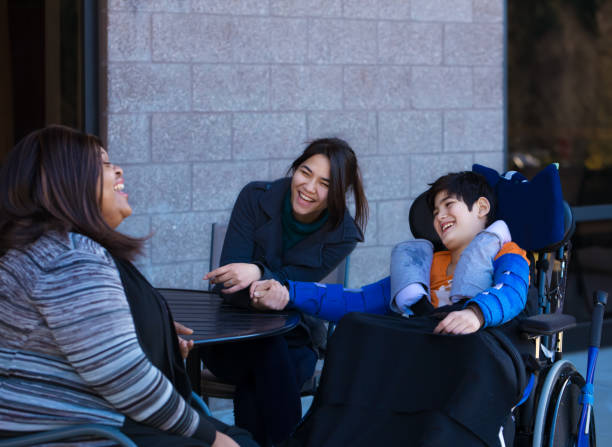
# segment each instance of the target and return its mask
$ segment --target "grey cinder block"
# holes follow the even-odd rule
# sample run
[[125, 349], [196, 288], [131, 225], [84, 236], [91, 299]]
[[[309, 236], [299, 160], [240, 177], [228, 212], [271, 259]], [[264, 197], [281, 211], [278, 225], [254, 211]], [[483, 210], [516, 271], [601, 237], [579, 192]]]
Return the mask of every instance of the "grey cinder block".
[[313, 112], [309, 113], [308, 117], [309, 139], [314, 139], [326, 137], [338, 137], [347, 141], [355, 151], [358, 157], [362, 155], [375, 154], [377, 151], [377, 122], [376, 113], [372, 111], [326, 111], [324, 112]]
[[467, 108], [472, 107], [473, 101], [472, 69], [468, 67], [412, 67], [412, 105], [417, 108], [431, 108], [435, 109], [454, 108]]
[[448, 111], [444, 112], [444, 151], [449, 152], [503, 151], [503, 110], [470, 110], [468, 111]]
[[131, 163], [142, 163], [150, 161], [150, 148], [151, 144], [150, 131], [150, 116], [147, 114], [109, 114], [108, 119], [108, 145], [107, 149], [111, 161], [116, 164]]
[[472, 22], [472, 0], [411, 0], [411, 13], [412, 19], [419, 21], [457, 22]]
[[442, 113], [438, 111], [402, 111], [400, 112], [379, 112], [379, 129], [380, 135], [379, 152], [391, 154], [404, 153], [434, 153], [442, 151]]
[[231, 114], [192, 113], [179, 114], [167, 113], [154, 114], [152, 118], [152, 154], [154, 162], [195, 161], [222, 160], [231, 158], [231, 120]]
[[197, 65], [193, 66], [193, 109], [201, 111], [255, 111], [268, 109], [269, 103], [269, 70], [267, 66], [261, 65]]
[[342, 109], [342, 67], [330, 65], [319, 66], [289, 65], [271, 66], [271, 107], [275, 110], [319, 110]]
[[234, 162], [220, 162], [200, 163], [193, 165], [193, 210], [216, 210], [231, 209], [240, 191], [249, 181], [262, 180], [268, 179], [268, 161], [236, 161]]
[[346, 109], [403, 109], [409, 107], [411, 94], [411, 77], [410, 68], [399, 66], [347, 66], [344, 70], [344, 105]]
[[306, 117], [304, 113], [261, 113], [257, 114], [245, 113], [236, 113], [233, 119], [233, 156], [235, 160], [256, 159], [262, 159], [297, 156], [296, 146], [306, 139]]
[[489, 24], [472, 23], [468, 24], [449, 24], [445, 25], [444, 50], [445, 48], [444, 59], [445, 64], [454, 65], [490, 65], [500, 67], [503, 61], [503, 28], [502, 24]]
[[108, 60], [113, 61], [147, 61], [151, 60], [151, 15], [146, 13], [112, 12], [108, 14]]
[[379, 57], [380, 63], [397, 64], [439, 65], [442, 60], [443, 28], [441, 24], [435, 23], [418, 23], [402, 21], [382, 21], [378, 23]]
[[166, 111], [181, 111], [190, 109], [191, 85], [190, 66], [183, 64], [159, 64], [137, 63], [124, 63], [120, 64], [109, 64], [108, 75], [109, 97], [109, 112], [143, 112]]
[[356, 64], [368, 64], [375, 63], [377, 59], [376, 22], [359, 20], [314, 19], [309, 29], [309, 61], [315, 63], [328, 63], [337, 64], [341, 63]]
[[342, 0], [270, 0], [270, 11], [272, 15], [289, 16], [340, 16], [342, 12]]
[[129, 195], [129, 200], [132, 205], [135, 214], [150, 213], [170, 213], [189, 210], [191, 205], [191, 172], [189, 164], [165, 164], [161, 165], [138, 165], [124, 166], [125, 190]]

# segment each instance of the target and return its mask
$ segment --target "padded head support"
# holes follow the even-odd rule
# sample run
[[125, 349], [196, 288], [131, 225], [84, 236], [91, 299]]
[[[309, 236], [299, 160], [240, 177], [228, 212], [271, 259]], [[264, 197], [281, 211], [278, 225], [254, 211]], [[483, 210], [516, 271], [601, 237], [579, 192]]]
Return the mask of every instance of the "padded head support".
[[526, 250], [535, 251], [554, 246], [564, 240], [565, 232], [564, 205], [558, 169], [552, 164], [543, 169], [530, 181], [517, 172], [508, 179], [499, 175], [495, 170], [481, 165], [474, 164], [472, 170], [483, 175], [495, 191], [497, 198], [497, 218], [504, 220], [510, 229], [513, 241]]
[[[513, 240], [522, 248], [529, 251], [550, 250], [571, 236], [574, 226], [571, 211], [563, 199], [558, 169], [552, 164], [541, 171], [530, 181], [520, 174], [515, 172], [510, 178], [501, 177], [495, 170], [475, 163], [472, 170], [483, 175], [495, 191], [497, 199], [497, 219], [503, 219], [509, 227]], [[425, 193], [422, 193], [414, 202], [410, 209], [409, 218], [410, 227], [414, 237], [429, 239], [434, 245], [436, 250], [443, 250], [444, 247], [433, 227], [433, 216], [426, 202]]]

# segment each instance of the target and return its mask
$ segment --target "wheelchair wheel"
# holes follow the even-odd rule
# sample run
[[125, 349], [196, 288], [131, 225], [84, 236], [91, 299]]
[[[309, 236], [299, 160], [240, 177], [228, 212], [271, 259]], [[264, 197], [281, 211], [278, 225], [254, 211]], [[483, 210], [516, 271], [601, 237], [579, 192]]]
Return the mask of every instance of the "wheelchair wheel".
[[[540, 396], [538, 401], [534, 426], [533, 447], [571, 447], [576, 445], [576, 439], [581, 409], [580, 399], [581, 395], [581, 390], [585, 383], [584, 379], [576, 370], [573, 364], [565, 359], [553, 364], [546, 376], [540, 392]], [[594, 447], [596, 444], [594, 415], [591, 411], [589, 434], [589, 446]]]

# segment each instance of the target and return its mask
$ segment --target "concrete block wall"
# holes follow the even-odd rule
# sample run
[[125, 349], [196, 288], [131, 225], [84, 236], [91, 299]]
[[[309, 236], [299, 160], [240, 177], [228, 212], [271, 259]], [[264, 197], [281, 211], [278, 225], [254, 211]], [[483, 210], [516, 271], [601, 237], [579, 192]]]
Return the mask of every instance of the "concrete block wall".
[[366, 240], [351, 256], [350, 283], [355, 286], [379, 279], [388, 273], [389, 255], [393, 244], [411, 237], [407, 221], [410, 203], [435, 177], [452, 170], [469, 169], [474, 161], [499, 169], [503, 168], [503, 0], [107, 0], [108, 39], [108, 148], [111, 159], [123, 167], [134, 214], [120, 229], [134, 235], [153, 234], [144, 257], [137, 263], [156, 286], [207, 288], [201, 278], [208, 268], [211, 223], [227, 220], [240, 187], [251, 181], [281, 177], [309, 139], [335, 135], [350, 141], [359, 158], [371, 211]]

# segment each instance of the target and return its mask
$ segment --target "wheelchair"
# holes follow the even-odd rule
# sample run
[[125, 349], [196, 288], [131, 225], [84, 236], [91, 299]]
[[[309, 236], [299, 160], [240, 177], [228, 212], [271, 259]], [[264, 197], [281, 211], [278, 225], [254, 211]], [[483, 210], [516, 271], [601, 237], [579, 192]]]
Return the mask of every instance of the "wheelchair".
[[[385, 391], [389, 389], [363, 379], [360, 371], [368, 356], [373, 358], [370, 372], [384, 364], [391, 369], [401, 368], [395, 358], [387, 362], [390, 349], [381, 354], [371, 350], [389, 343], [376, 326], [388, 325], [388, 334], [400, 336], [408, 322], [397, 316], [378, 316], [363, 314], [350, 314], [341, 340], [334, 346], [335, 339], [347, 318], [341, 319], [330, 342], [331, 348], [339, 350], [340, 361], [329, 357], [324, 368], [319, 391], [310, 409], [288, 445], [345, 445], [349, 438], [351, 445], [372, 445], [372, 429], [384, 436], [385, 427], [393, 427], [397, 435], [384, 438], [383, 445], [437, 445], [435, 430], [442, 431], [447, 423], [453, 423], [458, 437], [449, 436], [456, 445], [549, 446], [596, 446], [595, 417], [593, 410], [593, 380], [607, 293], [597, 292], [595, 298], [587, 377], [583, 377], [571, 362], [563, 359], [563, 333], [575, 325], [575, 317], [563, 314], [568, 267], [571, 250], [571, 239], [575, 225], [570, 207], [563, 201], [557, 167], [552, 164], [529, 181], [517, 173], [501, 176], [494, 170], [475, 164], [472, 170], [485, 176], [495, 191], [498, 201], [497, 217], [507, 222], [514, 242], [527, 251], [530, 262], [530, 286], [525, 311], [510, 324], [486, 331], [481, 336], [493, 337], [512, 361], [505, 363], [507, 370], [514, 367], [517, 377], [512, 386], [518, 391], [510, 397], [514, 405], [501, 427], [494, 427], [499, 436], [483, 438], [472, 434], [462, 437], [461, 432], [471, 429], [453, 416], [429, 422], [440, 415], [431, 411], [425, 416], [417, 415], [418, 411], [399, 406], [398, 402], [414, 397], [402, 390], [392, 391], [404, 397], [395, 399], [387, 394], [375, 396], [379, 389]], [[409, 214], [410, 227], [414, 237], [429, 239], [438, 250], [443, 247], [432, 225], [433, 217], [423, 194], [414, 201]], [[432, 439], [410, 439], [410, 430], [426, 423], [434, 427]], [[461, 411], [471, 411], [475, 419], [487, 409], [474, 394], [472, 404], [477, 410], [462, 406]], [[352, 344], [370, 347], [370, 352], [348, 353]], [[397, 371], [378, 371], [377, 378], [389, 376], [404, 378]], [[370, 411], [377, 428], [361, 425], [367, 421], [366, 411]], [[424, 375], [415, 367], [406, 382]], [[343, 383], [339, 372], [343, 367], [345, 376], [350, 375], [350, 383]], [[358, 331], [366, 326], [372, 329], [366, 338]], [[409, 341], [417, 343], [425, 337], [411, 334]], [[414, 419], [402, 418], [401, 412], [415, 414]], [[342, 428], [334, 429], [331, 419], [342, 424]], [[419, 392], [415, 394], [427, 398], [429, 391]], [[411, 383], [406, 385], [414, 393], [416, 386]], [[376, 391], [362, 389], [370, 384]], [[335, 388], [339, 385], [345, 389], [340, 392]], [[367, 337], [376, 338], [375, 342], [368, 341]], [[354, 398], [355, 394], [369, 396]]]
[[[527, 251], [531, 262], [529, 290], [526, 309], [518, 327], [519, 337], [529, 340], [528, 346], [513, 347], [529, 372], [523, 396], [514, 408], [503, 431], [504, 435], [503, 443], [507, 446], [581, 446], [596, 446], [595, 418], [593, 407], [593, 382], [598, 350], [600, 345], [604, 310], [607, 302], [607, 292], [595, 291], [586, 379], [581, 375], [570, 361], [563, 359], [563, 332], [575, 326], [575, 317], [563, 313], [572, 236], [576, 227], [571, 208], [562, 198], [557, 168], [553, 164], [542, 171], [530, 182], [515, 172], [500, 178], [493, 169], [475, 164], [472, 170], [485, 176], [498, 195], [498, 217], [506, 221], [516, 243]], [[440, 248], [441, 243], [431, 224], [430, 213], [423, 194], [412, 205], [410, 212], [410, 227], [415, 238], [427, 238]], [[540, 205], [543, 200], [549, 201], [539, 216], [529, 216], [529, 208]], [[546, 234], [543, 238], [539, 231], [530, 230], [532, 219], [538, 219]], [[517, 217], [517, 201], [527, 207]], [[549, 227], [556, 227], [556, 231], [546, 232]]]

